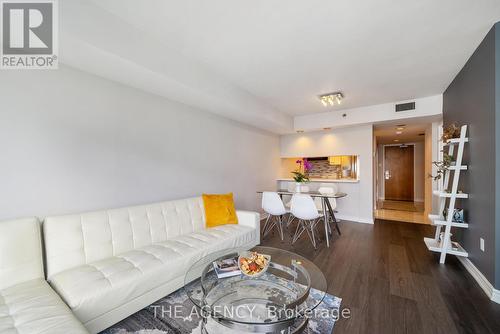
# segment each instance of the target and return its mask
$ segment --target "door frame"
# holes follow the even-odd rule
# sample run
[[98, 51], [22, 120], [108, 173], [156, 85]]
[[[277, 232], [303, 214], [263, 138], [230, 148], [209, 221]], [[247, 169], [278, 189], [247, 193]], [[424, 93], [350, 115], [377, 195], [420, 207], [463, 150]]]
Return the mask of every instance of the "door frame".
[[385, 200], [385, 150], [386, 146], [399, 146], [404, 145], [409, 146], [413, 146], [413, 195], [414, 203], [416, 198], [416, 194], [415, 189], [416, 189], [415, 180], [415, 154], [416, 152], [415, 147], [415, 143], [401, 143], [399, 144], [383, 144], [382, 157], [382, 168], [383, 182], [380, 182], [380, 186], [382, 187], [383, 200]]

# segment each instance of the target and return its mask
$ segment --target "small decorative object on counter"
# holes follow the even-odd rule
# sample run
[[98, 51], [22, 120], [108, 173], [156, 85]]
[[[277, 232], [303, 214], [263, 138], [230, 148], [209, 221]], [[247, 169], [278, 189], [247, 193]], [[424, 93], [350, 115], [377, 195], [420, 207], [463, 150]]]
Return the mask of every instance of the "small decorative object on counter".
[[240, 269], [243, 274], [250, 277], [258, 277], [265, 273], [268, 268], [271, 259], [271, 255], [260, 254], [256, 252], [249, 252], [244, 253], [239, 256], [238, 263]]
[[349, 178], [351, 175], [351, 171], [350, 167], [346, 166], [343, 166], [342, 169], [342, 177], [345, 178]]
[[303, 158], [296, 161], [298, 165], [297, 170], [296, 170], [292, 172], [294, 181], [296, 182], [296, 189], [295, 191], [300, 193], [301, 191], [301, 185], [304, 183], [309, 182], [309, 173], [312, 168], [312, 164], [306, 159], [308, 158]]

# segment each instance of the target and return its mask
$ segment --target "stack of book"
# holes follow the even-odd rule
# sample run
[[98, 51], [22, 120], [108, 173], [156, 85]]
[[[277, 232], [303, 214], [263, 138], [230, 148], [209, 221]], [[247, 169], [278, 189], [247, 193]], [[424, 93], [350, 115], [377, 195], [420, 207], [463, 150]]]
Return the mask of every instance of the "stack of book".
[[216, 275], [217, 274], [218, 278], [224, 278], [229, 277], [236, 276], [241, 274], [241, 272], [238, 265], [238, 259], [236, 256], [235, 258], [231, 258], [220, 260], [214, 261], [213, 264]]

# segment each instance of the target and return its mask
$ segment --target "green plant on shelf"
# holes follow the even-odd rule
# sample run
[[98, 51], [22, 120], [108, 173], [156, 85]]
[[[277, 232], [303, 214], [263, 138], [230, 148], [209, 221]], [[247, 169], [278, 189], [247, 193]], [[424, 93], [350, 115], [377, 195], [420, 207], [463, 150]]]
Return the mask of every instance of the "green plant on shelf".
[[436, 181], [442, 178], [442, 177], [445, 173], [445, 171], [449, 169], [449, 167], [454, 165], [453, 157], [447, 153], [443, 153], [443, 160], [441, 161], [434, 161], [433, 164], [437, 167], [437, 171], [436, 175], [429, 174], [429, 177], [433, 178]]

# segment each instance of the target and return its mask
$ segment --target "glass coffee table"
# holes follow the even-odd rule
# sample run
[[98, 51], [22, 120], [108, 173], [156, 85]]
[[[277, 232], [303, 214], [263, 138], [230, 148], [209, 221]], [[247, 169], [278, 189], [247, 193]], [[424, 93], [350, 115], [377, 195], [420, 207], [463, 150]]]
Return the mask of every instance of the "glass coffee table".
[[203, 318], [202, 327], [202, 333], [220, 333], [224, 332], [239, 333], [300, 333], [307, 327], [309, 315], [322, 302], [327, 290], [327, 283], [323, 273], [315, 264], [303, 257], [294, 253], [275, 248], [256, 246], [252, 250], [272, 257], [267, 271], [259, 277], [250, 277], [240, 274], [236, 276], [224, 278], [218, 278], [213, 268], [213, 261], [237, 257], [243, 253], [247, 253], [248, 249], [229, 249], [207, 255], [192, 265], [186, 274], [185, 281], [185, 289], [190, 299], [201, 312]]

